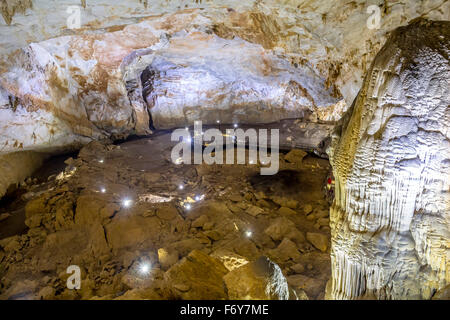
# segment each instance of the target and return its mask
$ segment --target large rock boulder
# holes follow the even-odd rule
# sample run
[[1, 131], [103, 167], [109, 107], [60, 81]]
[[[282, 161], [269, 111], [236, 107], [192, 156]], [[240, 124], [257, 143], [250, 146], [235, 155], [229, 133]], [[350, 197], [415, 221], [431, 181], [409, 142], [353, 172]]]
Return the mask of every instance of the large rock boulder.
[[242, 300], [285, 300], [289, 299], [289, 291], [288, 284], [279, 266], [265, 257], [261, 257], [250, 263], [244, 265], [228, 273], [224, 278], [228, 292], [229, 299]]
[[228, 271], [220, 261], [198, 250], [194, 250], [186, 257], [170, 268], [166, 273], [164, 277], [167, 289], [172, 298], [188, 300], [215, 300], [226, 299], [227, 295], [224, 282], [222, 278]]

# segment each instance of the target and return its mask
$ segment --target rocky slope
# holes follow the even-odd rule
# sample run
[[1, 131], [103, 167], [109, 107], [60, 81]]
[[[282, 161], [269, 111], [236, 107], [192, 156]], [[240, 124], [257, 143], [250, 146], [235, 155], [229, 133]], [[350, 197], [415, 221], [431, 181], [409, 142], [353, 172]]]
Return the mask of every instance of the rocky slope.
[[375, 59], [356, 100], [351, 114], [334, 146], [331, 161], [336, 182], [336, 197], [331, 209], [333, 282], [331, 298], [353, 298], [373, 295], [378, 298], [397, 299], [411, 298], [416, 299], [429, 298], [438, 290], [446, 286], [450, 279], [450, 224], [450, 195], [449, 184], [450, 138], [448, 129], [450, 98], [449, 83], [450, 23], [420, 21], [395, 31]]
[[[27, 184], [23, 193], [27, 229], [25, 233], [0, 239], [0, 299], [300, 299], [323, 299], [327, 282], [330, 277], [330, 252], [329, 206], [323, 195], [323, 184], [329, 171], [329, 163], [325, 160], [308, 156], [298, 149], [280, 157], [280, 173], [274, 176], [259, 176], [259, 165], [175, 165], [170, 160], [172, 145], [169, 134], [124, 143], [118, 146], [93, 142], [82, 149], [77, 159], [66, 159], [67, 166], [61, 173], [43, 181]], [[66, 271], [71, 264], [81, 268], [81, 289], [68, 290], [66, 282], [69, 275]], [[5, 229], [11, 216], [0, 222], [0, 228]]]

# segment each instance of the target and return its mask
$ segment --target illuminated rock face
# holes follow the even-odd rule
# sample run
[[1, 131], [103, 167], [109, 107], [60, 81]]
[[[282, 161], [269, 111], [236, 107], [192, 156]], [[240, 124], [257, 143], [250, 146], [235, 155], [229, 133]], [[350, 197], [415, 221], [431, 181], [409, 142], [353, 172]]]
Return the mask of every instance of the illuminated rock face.
[[321, 78], [310, 68], [292, 65], [286, 58], [264, 49], [261, 45], [253, 44], [238, 38], [228, 40], [201, 32], [194, 32], [186, 35], [182, 34], [171, 39], [166, 46], [152, 53], [153, 57], [142, 77], [144, 97], [147, 102], [155, 128], [164, 129], [193, 124], [195, 120], [202, 120], [204, 124], [215, 124], [217, 119], [224, 123], [269, 123], [284, 119], [299, 118], [309, 121], [317, 121], [318, 110], [332, 108], [342, 99], [333, 96], [333, 88], [326, 88], [325, 79]]
[[450, 103], [449, 78], [450, 22], [418, 22], [413, 25], [396, 30], [375, 59], [353, 106], [352, 114], [344, 124], [341, 136], [336, 139], [331, 160], [336, 180], [336, 196], [330, 213], [332, 233], [332, 298], [357, 298], [363, 296], [392, 299], [429, 298], [438, 290], [450, 282], [450, 209], [449, 179], [450, 175], [449, 107]]

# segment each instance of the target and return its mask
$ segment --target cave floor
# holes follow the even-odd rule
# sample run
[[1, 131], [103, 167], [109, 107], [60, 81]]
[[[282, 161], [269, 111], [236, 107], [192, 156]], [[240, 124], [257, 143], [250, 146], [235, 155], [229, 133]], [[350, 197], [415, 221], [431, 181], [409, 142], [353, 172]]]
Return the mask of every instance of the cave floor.
[[[0, 229], [9, 231], [2, 235], [0, 242], [0, 299], [174, 299], [247, 298], [234, 296], [220, 282], [223, 275], [263, 255], [279, 265], [295, 297], [302, 299], [323, 299], [327, 282], [330, 277], [330, 251], [329, 206], [324, 192], [329, 168], [329, 161], [309, 155], [297, 159], [294, 153], [280, 154], [280, 168], [277, 175], [261, 177], [259, 164], [249, 165], [176, 165], [171, 162], [170, 154], [173, 144], [170, 140], [170, 134], [162, 134], [114, 145], [92, 143], [82, 149], [77, 157], [66, 159], [66, 168], [57, 175], [51, 175], [48, 180], [41, 177], [23, 188], [17, 194], [18, 198], [1, 208], [1, 213], [11, 209], [10, 215], [0, 222]], [[81, 271], [81, 289], [73, 290], [67, 289], [67, 268], [72, 265], [79, 266]], [[195, 249], [207, 254], [208, 259], [222, 262], [226, 269], [215, 270], [213, 262], [203, 261], [190, 266], [196, 259], [186, 258]]]

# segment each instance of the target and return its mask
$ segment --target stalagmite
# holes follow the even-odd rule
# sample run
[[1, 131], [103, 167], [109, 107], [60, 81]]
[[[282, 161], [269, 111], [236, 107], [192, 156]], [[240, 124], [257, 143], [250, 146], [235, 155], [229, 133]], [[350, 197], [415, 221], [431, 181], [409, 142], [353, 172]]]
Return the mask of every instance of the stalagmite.
[[352, 107], [351, 116], [344, 121], [341, 136], [335, 136], [330, 153], [336, 184], [336, 196], [330, 213], [332, 233], [332, 298], [344, 299], [357, 298], [374, 294], [377, 298], [396, 299], [429, 298], [450, 281], [450, 262], [449, 257], [450, 241], [450, 194], [449, 190], [450, 174], [450, 138], [448, 129], [450, 97], [449, 85], [450, 71], [448, 55], [450, 51], [450, 22], [431, 22], [420, 20], [407, 27], [397, 29], [377, 56]]

